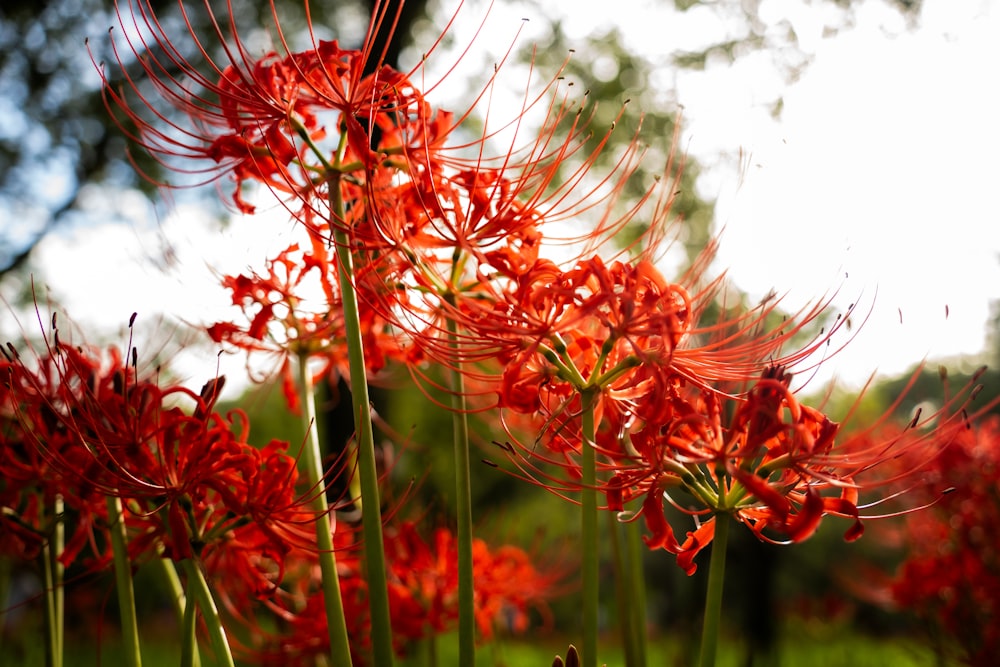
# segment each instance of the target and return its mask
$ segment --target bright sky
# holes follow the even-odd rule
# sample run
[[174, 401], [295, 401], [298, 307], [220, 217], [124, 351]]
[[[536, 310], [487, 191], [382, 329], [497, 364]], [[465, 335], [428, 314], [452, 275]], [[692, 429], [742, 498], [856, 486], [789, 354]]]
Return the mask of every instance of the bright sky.
[[[733, 67], [710, 67], [706, 73], [666, 73], [684, 107], [686, 150], [707, 167], [700, 188], [707, 198], [718, 198], [718, 222], [725, 226], [720, 263], [740, 287], [759, 297], [769, 291], [787, 292], [790, 307], [839, 288], [841, 307], [853, 301], [874, 302], [872, 315], [851, 346], [828, 366], [849, 384], [859, 384], [872, 370], [897, 374], [922, 358], [976, 353], [983, 348], [989, 300], [1000, 297], [1000, 223], [996, 199], [1000, 180], [1000, 11], [992, 0], [926, 0], [919, 29], [909, 30], [876, 0], [867, 1], [854, 27], [824, 39], [822, 17], [812, 10], [789, 16], [804, 49], [816, 55], [800, 80], [786, 85], [765, 54], [746, 58]], [[236, 220], [222, 233], [190, 207], [181, 207], [155, 224], [89, 226], [46, 239], [36, 256], [53, 295], [84, 329], [121, 330], [134, 310], [149, 327], [158, 326], [158, 313], [192, 322], [215, 320], [228, 301], [208, 267], [236, 273], [265, 254], [285, 228], [271, 221]], [[690, 37], [698, 21], [713, 21], [710, 13], [668, 22], [648, 0], [618, 19], [631, 47], [657, 60], [675, 48], [695, 48]], [[570, 34], [584, 34], [608, 14], [607, 3], [595, 2], [593, 8], [578, 7], [565, 24]], [[114, 202], [94, 201], [94, 211], [107, 213], [108, 206], [134, 220], [155, 219], [147, 204], [125, 197]], [[215, 356], [179, 359], [179, 371], [195, 384], [215, 373]], [[490, 24], [492, 37], [517, 28], [522, 8], [516, 18], [499, 9]], [[166, 237], [174, 255], [166, 273], [151, 262]], [[242, 357], [224, 359], [223, 372], [235, 378], [242, 368]], [[785, 100], [780, 122], [769, 116], [770, 106], [779, 95]], [[762, 14], [799, 3], [763, 1]]]
[[[990, 300], [1000, 299], [1000, 209], [996, 206], [1000, 171], [1000, 13], [996, 2], [933, 0], [925, 2], [921, 30], [896, 30], [880, 11], [862, 12], [856, 29], [816, 44], [816, 58], [799, 82], [787, 89], [781, 125], [742, 125], [734, 115], [713, 114], [712, 93], [688, 99], [692, 144], [729, 126], [724, 141], [739, 142], [749, 154], [745, 183], [738, 189], [720, 179], [718, 220], [726, 225], [721, 262], [743, 288], [760, 294], [774, 288], [808, 296], [841, 284], [842, 303], [875, 298], [873, 315], [834, 367], [850, 381], [861, 381], [871, 369], [896, 374], [923, 358], [975, 353], [983, 348]], [[752, 104], [753, 90], [744, 90], [745, 98]]]

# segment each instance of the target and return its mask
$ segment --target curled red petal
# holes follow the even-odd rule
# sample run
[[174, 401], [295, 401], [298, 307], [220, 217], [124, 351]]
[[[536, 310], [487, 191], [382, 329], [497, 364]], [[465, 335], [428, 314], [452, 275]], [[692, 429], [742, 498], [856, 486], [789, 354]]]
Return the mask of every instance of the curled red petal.
[[648, 493], [643, 503], [642, 513], [647, 527], [652, 534], [648, 536], [643, 536], [644, 541], [650, 549], [662, 548], [671, 553], [678, 553], [678, 543], [671, 527], [664, 516], [662, 494], [656, 486]]
[[622, 511], [624, 508], [623, 495], [623, 491], [622, 487], [623, 481], [621, 476], [616, 474], [608, 481], [607, 485], [606, 494], [608, 509], [612, 511]]
[[696, 572], [698, 566], [693, 561], [700, 551], [713, 541], [717, 518], [714, 518], [700, 525], [695, 531], [688, 532], [686, 540], [680, 547], [677, 557], [677, 564], [690, 576]]
[[836, 498], [823, 498], [824, 513], [834, 514], [855, 519], [850, 528], [845, 532], [844, 539], [848, 542], [853, 542], [860, 538], [864, 532], [864, 526], [859, 516], [858, 509], [854, 503], [842, 497]]
[[810, 487], [806, 492], [804, 501], [801, 507], [790, 522], [783, 528], [792, 542], [801, 542], [812, 536], [817, 529], [824, 514], [824, 499]]

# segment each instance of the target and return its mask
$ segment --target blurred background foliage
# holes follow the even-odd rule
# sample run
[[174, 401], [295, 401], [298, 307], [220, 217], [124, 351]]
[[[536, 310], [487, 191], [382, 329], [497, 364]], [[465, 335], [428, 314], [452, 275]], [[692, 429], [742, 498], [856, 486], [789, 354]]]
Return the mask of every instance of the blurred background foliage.
[[[130, 188], [155, 198], [155, 188], [137, 177], [130, 160], [154, 176], [157, 168], [141, 153], [128, 154], [122, 132], [111, 124], [101, 97], [100, 82], [94, 63], [114, 61], [107, 30], [117, 23], [112, 0], [4, 0], [0, 7], [0, 211], [5, 216], [0, 229], [0, 276], [24, 268], [33, 248], [48, 232], [81, 216], [115, 216], [112, 194]], [[581, 44], [567, 42], [554, 8], [537, 0], [522, 1], [534, 16], [551, 17], [550, 44], [539, 44], [538, 66], [544, 69], [560, 62], [571, 47], [576, 51], [569, 72], [590, 88], [590, 97], [601, 105], [598, 121], [610, 121], [625, 98], [631, 98], [630, 123], [643, 114], [646, 142], [657, 150], [665, 150], [677, 112], [671, 91], [649, 85], [653, 62], [630, 50], [626, 39], [613, 29], [597, 30]], [[695, 12], [712, 12], [720, 29], [700, 50], [676, 53], [672, 66], [689, 68], [720, 66], [759, 51], [770, 53], [776, 66], [792, 81], [810, 61], [787, 21], [762, 18], [760, 0], [661, 0], [676, 9], [678, 21]], [[397, 64], [405, 46], [433, 39], [454, 8], [437, 0], [408, 0], [403, 6], [399, 29], [387, 52], [387, 63]], [[373, 0], [341, 0], [307, 5], [320, 38], [337, 38], [347, 45], [357, 44], [364, 32]], [[698, 166], [689, 162], [679, 212], [690, 222], [689, 243], [694, 247], [703, 241], [711, 220], [711, 205], [693, 193]], [[234, 14], [244, 20], [241, 35], [259, 37], [260, 26], [274, 25], [269, 2], [232, 0]], [[828, 10], [827, 31], [833, 33], [851, 24], [854, 11], [864, 0], [822, 0], [820, 10]], [[276, 0], [275, 4], [286, 35], [305, 35], [305, 5], [298, 0]], [[180, 30], [182, 21], [177, 0], [148, 0], [166, 28]], [[211, 30], [202, 3], [184, 3], [188, 19], [200, 35]], [[919, 19], [920, 0], [889, 0], [911, 21]], [[180, 55], [197, 60], [192, 44], [179, 40]], [[222, 15], [226, 3], [208, 2]], [[483, 2], [471, 2], [467, 12], [483, 8]], [[120, 0], [124, 12], [128, 12], [128, 0]], [[624, 141], [631, 136], [624, 131], [617, 136]], [[637, 183], [632, 195], [645, 187]], [[656, 175], [663, 164], [650, 168]]]
[[[32, 249], [62, 225], [93, 217], [126, 219], [115, 207], [125, 190], [156, 199], [158, 188], [136, 176], [133, 164], [156, 176], [158, 167], [141, 153], [129, 153], [122, 131], [109, 122], [88, 47], [95, 61], [113, 61], [106, 29], [117, 22], [108, 0], [3, 0], [0, 11], [0, 288], [5, 277], [43, 269], [31, 263]], [[817, 640], [846, 628], [852, 633], [893, 636], [914, 631], [901, 617], [887, 614], [847, 591], [852, 563], [880, 561], [889, 567], [900, 557], [875, 536], [847, 546], [841, 538], [843, 527], [830, 520], [813, 540], [790, 550], [762, 544], [744, 534], [733, 540], [727, 594], [731, 623], [739, 623], [751, 639], [731, 664], [778, 665], [777, 650], [790, 635]], [[554, 16], [546, 42], [519, 57], [542, 71], [553, 71], [573, 48], [566, 75], [588, 90], [598, 128], [610, 125], [627, 98], [630, 102], [614, 141], [629, 141], [642, 121], [641, 140], [649, 149], [641, 168], [627, 186], [626, 199], [640, 196], [662, 172], [681, 102], [672, 91], [650, 82], [661, 65], [631, 50], [626, 37], [614, 29], [598, 30], [581, 42], [569, 39]], [[435, 464], [451, 455], [450, 418], [417, 389], [375, 393], [376, 408], [391, 426], [382, 433], [387, 458], [391, 452], [393, 485], [421, 500], [415, 503], [431, 522], [451, 522], [451, 466]], [[474, 468], [475, 513], [485, 537], [528, 545], [542, 558], [571, 567], [577, 520], [573, 508], [485, 463]], [[674, 0], [678, 20], [695, 11], [714, 13], [723, 29], [700, 49], [676, 53], [672, 65], [679, 68], [722, 67], [752, 53], [766, 53], [791, 82], [811, 61], [788, 23], [764, 20], [759, 0]], [[651, 623], [677, 637], [694, 636], [704, 567], [692, 578], [685, 577], [666, 553], [647, 554]], [[302, 438], [300, 421], [285, 411], [280, 391], [261, 386], [227, 407], [247, 409], [253, 421], [252, 437], [261, 445], [274, 438], [295, 442]], [[699, 165], [687, 158], [678, 183], [680, 194], [674, 211], [685, 220], [682, 244], [691, 260], [713, 233], [713, 204], [698, 193]], [[366, 25], [371, 0], [310, 3], [311, 19], [324, 38], [340, 38], [347, 46], [356, 44]], [[450, 7], [429, 0], [409, 0], [387, 60], [397, 64], [406, 46], [431, 40], [449, 15]], [[326, 389], [324, 418], [331, 430], [331, 457], [339, 450], [350, 431], [349, 416], [337, 411], [347, 387], [334, 382]], [[866, 394], [859, 418], [883, 413], [910, 381], [903, 378], [877, 382]], [[907, 411], [922, 401], [939, 401], [944, 389], [936, 365], [919, 374], [902, 409]], [[856, 7], [866, 0], [821, 0], [832, 33], [850, 25]], [[491, 443], [503, 433], [487, 414], [474, 418], [483, 460], [503, 458]], [[257, 0], [233, 0], [235, 13], [251, 25], [271, 25], [271, 7]], [[301, 34], [306, 27], [302, 2], [278, 0], [282, 26], [290, 34]], [[177, 0], [149, 0], [165, 26], [180, 26]], [[919, 0], [896, 0], [892, 3], [909, 21], [919, 21]], [[948, 381], [957, 387], [973, 372], [970, 364], [957, 361]], [[207, 30], [206, 15], [196, 2], [187, 16], [200, 32]], [[983, 377], [988, 396], [1000, 393], [1000, 378], [994, 372]], [[555, 603], [555, 619], [573, 618], [577, 609]], [[215, 207], [220, 225], [226, 215], [211, 192], [204, 206]], [[549, 15], [548, 4], [535, 0], [532, 15]], [[830, 404], [844, 408], [854, 399], [833, 395]], [[990, 362], [1000, 354], [1000, 337], [995, 337]], [[613, 591], [608, 590], [607, 613], [613, 617]], [[619, 143], [605, 154], [610, 162], [622, 148]], [[781, 98], [773, 100], [774, 114], [781, 114]], [[680, 655], [695, 648], [681, 641]], [[835, 664], [864, 664], [854, 657]], [[993, 329], [1000, 332], [1000, 313]]]

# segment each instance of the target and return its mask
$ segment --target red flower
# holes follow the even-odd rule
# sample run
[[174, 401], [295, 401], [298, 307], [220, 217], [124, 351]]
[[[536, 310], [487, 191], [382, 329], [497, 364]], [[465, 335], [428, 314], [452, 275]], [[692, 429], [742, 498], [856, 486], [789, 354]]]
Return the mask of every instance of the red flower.
[[[285, 453], [281, 442], [259, 451], [247, 443], [249, 425], [240, 411], [224, 417], [213, 410], [223, 383], [221, 378], [207, 383], [199, 394], [177, 385], [161, 386], [156, 378], [140, 375], [135, 347], [127, 365], [115, 348], [105, 355], [95, 348], [62, 344], [57, 335], [33, 368], [13, 354], [5, 365], [9, 406], [19, 425], [21, 456], [5, 445], [1, 453], [14, 480], [22, 470], [37, 474], [35, 485], [46, 495], [60, 494], [69, 508], [80, 513], [63, 558], [70, 561], [88, 544], [94, 544], [101, 526], [105, 496], [117, 496], [124, 501], [131, 554], [136, 558], [165, 555], [181, 560], [215, 548], [218, 540], [251, 538], [279, 557], [293, 546], [311, 543], [302, 528], [312, 519], [296, 489], [295, 461]], [[99, 568], [111, 555], [95, 545]], [[178, 405], [179, 400], [194, 404], [189, 413]], [[28, 486], [17, 485], [22, 497]]]
[[[416, 641], [453, 630], [458, 620], [458, 549], [454, 532], [443, 528], [435, 529], [428, 540], [421, 534], [417, 525], [408, 520], [387, 527], [385, 548], [390, 570], [389, 590], [394, 633], [397, 637], [397, 650], [403, 652]], [[545, 602], [550, 599], [560, 575], [558, 571], [547, 571], [533, 563], [528, 553], [517, 547], [506, 545], [493, 549], [482, 540], [473, 541], [473, 567], [475, 582], [475, 614], [480, 636], [489, 641], [498, 626], [504, 625], [516, 632], [523, 632], [529, 625], [528, 612], [534, 608], [545, 613]]]
[[[220, 581], [220, 591], [227, 609], [250, 629], [251, 644], [238, 648], [248, 662], [272, 665], [310, 665], [328, 650], [328, 632], [314, 553], [296, 549], [286, 559], [288, 570], [284, 582], [266, 597], [254, 600], [240, 580], [234, 580], [233, 560], [206, 561]], [[457, 543], [453, 532], [440, 527], [426, 536], [417, 524], [404, 520], [386, 525], [385, 544], [389, 581], [388, 589], [395, 650], [401, 656], [413, 650], [419, 641], [453, 631], [458, 621]], [[529, 628], [531, 611], [547, 616], [546, 602], [555, 594], [562, 572], [556, 568], [542, 568], [525, 550], [509, 545], [492, 548], [481, 540], [473, 541], [473, 566], [476, 583], [475, 618], [480, 636], [488, 641], [499, 628], [521, 633]], [[338, 531], [338, 564], [342, 595], [355, 664], [363, 664], [370, 647], [368, 608], [366, 586], [350, 531]], [[260, 599], [281, 619], [279, 632], [257, 619], [254, 610]], [[220, 550], [220, 559], [231, 552]]]
[[[341, 299], [335, 276], [336, 262], [333, 251], [313, 236], [310, 250], [302, 251], [296, 243], [266, 262], [266, 274], [226, 276], [222, 283], [232, 292], [232, 303], [244, 311], [246, 323], [219, 322], [207, 327], [208, 334], [214, 341], [228, 344], [249, 354], [268, 354], [276, 357], [280, 366], [286, 400], [293, 410], [298, 410], [298, 397], [291, 361], [300, 356], [321, 361], [320, 376], [335, 371], [346, 376], [348, 363]], [[384, 368], [388, 360], [404, 356], [398, 336], [392, 334], [387, 325], [373, 310], [366, 309], [361, 321], [366, 347], [366, 365], [373, 376]], [[362, 280], [358, 288], [368, 284]]]
[[[66, 543], [59, 560], [68, 565], [92, 547], [87, 555], [91, 567], [101, 568], [109, 561], [97, 543], [107, 523], [105, 500], [98, 481], [103, 467], [80, 442], [73, 418], [78, 395], [102, 390], [101, 375], [108, 377], [108, 367], [102, 358], [70, 347], [64, 355], [57, 352], [58, 342], [44, 356], [21, 356], [11, 344], [3, 351], [4, 361], [0, 362], [0, 412], [3, 428], [0, 434], [0, 467], [4, 472], [0, 484], [0, 526], [5, 537], [1, 549], [26, 560], [35, 559], [59, 520], [66, 526]], [[55, 514], [55, 501], [57, 497], [64, 506], [62, 517]], [[122, 375], [114, 374], [112, 382], [123, 387]], [[112, 354], [113, 365], [121, 356]]]
[[[291, 50], [277, 20], [274, 29], [285, 57], [273, 52], [253, 56], [237, 32], [238, 19], [230, 5], [226, 16], [216, 16], [205, 6], [217, 31], [213, 45], [188, 22], [189, 44], [176, 46], [177, 35], [167, 33], [148, 0], [128, 0], [129, 19], [116, 4], [124, 40], [124, 54], [115, 47], [124, 85], [117, 89], [103, 71], [106, 103], [113, 115], [124, 114], [119, 126], [136, 143], [166, 167], [184, 174], [205, 175], [208, 181], [230, 173], [237, 184], [232, 198], [239, 211], [252, 214], [254, 207], [241, 196], [244, 182], [260, 182], [276, 193], [292, 195], [310, 207], [315, 199], [325, 203], [326, 172], [332, 163], [361, 165], [345, 169], [363, 172], [377, 166], [385, 155], [412, 151], [413, 159], [430, 162], [451, 128], [451, 115], [433, 113], [406, 75], [382, 64], [383, 55], [371, 52], [377, 33], [394, 31], [395, 18], [386, 2], [375, 2], [372, 25], [360, 50], [343, 50], [336, 41], [313, 40], [313, 48], [298, 52]], [[337, 141], [327, 148], [322, 116], [334, 112], [334, 127], [346, 137], [347, 151], [334, 158]], [[161, 108], [161, 99], [189, 118], [190, 124], [172, 120], [170, 110]], [[207, 60], [198, 66], [181, 54], [189, 47]], [[144, 76], [132, 77], [125, 62], [135, 58]], [[215, 47], [224, 54], [218, 63], [211, 59]], [[218, 25], [235, 26], [227, 36]], [[384, 135], [378, 146], [373, 144], [373, 137]], [[182, 15], [187, 21], [187, 11], [182, 2]], [[146, 90], [147, 81], [156, 95]], [[202, 160], [206, 166], [192, 166]]]
[[899, 462], [900, 468], [923, 468], [929, 484], [916, 490], [917, 497], [931, 506], [905, 515], [902, 536], [907, 558], [887, 587], [892, 600], [899, 608], [909, 610], [931, 623], [952, 638], [962, 653], [961, 659], [966, 664], [984, 667], [993, 663], [1000, 647], [1000, 470], [1000, 417], [990, 416], [972, 428], [959, 432], [952, 440], [943, 442], [940, 455], [928, 462], [915, 457], [905, 457]]
[[[859, 434], [842, 436], [839, 426], [818, 410], [800, 404], [788, 387], [789, 377], [780, 367], [766, 373], [744, 397], [727, 397], [697, 389], [672, 403], [674, 416], [663, 424], [650, 423], [627, 436], [634, 455], [618, 457], [607, 468], [615, 473], [607, 487], [609, 508], [622, 510], [629, 499], [644, 497], [641, 513], [651, 534], [646, 543], [678, 554], [678, 562], [690, 573], [694, 571], [693, 557], [711, 541], [717, 516], [730, 514], [765, 541], [787, 543], [804, 541], [814, 533], [824, 516], [835, 515], [852, 520], [844, 539], [857, 540], [863, 531], [862, 493], [893, 495], [892, 487], [902, 474], [892, 465], [900, 456], [935, 456], [947, 442], [965, 429], [966, 421], [955, 409], [973, 398], [974, 390], [958, 397], [935, 416], [913, 424], [908, 429], [892, 431], [879, 424]], [[683, 513], [707, 518], [680, 544], [663, 513], [664, 501]]]

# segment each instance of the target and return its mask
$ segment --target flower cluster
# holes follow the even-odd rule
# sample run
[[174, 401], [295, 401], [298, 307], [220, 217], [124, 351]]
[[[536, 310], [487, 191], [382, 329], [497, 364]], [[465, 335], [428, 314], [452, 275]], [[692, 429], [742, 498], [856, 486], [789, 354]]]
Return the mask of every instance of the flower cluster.
[[[224, 378], [210, 381], [197, 393], [139, 370], [137, 348], [129, 347], [131, 354], [63, 343], [55, 328], [41, 356], [23, 355], [9, 344], [0, 365], [3, 429], [0, 441], [0, 465], [6, 473], [0, 487], [2, 554], [19, 562], [34, 562], [52, 543], [57, 525], [69, 531], [57, 558], [62, 567], [78, 565], [93, 573], [111, 567], [109, 527], [118, 519], [125, 523], [129, 560], [136, 564], [162, 558], [178, 562], [197, 558], [219, 593], [219, 601], [232, 619], [249, 627], [252, 643], [242, 647], [245, 657], [267, 664], [307, 664], [330, 649], [324, 639], [326, 618], [315, 610], [324, 593], [315, 580], [318, 555], [311, 530], [315, 517], [309, 503], [311, 496], [327, 490], [305, 488], [286, 442], [273, 441], [261, 447], [249, 445], [249, 420], [240, 409], [222, 415], [214, 409]], [[397, 651], [404, 652], [420, 640], [453, 630], [457, 616], [457, 575], [454, 568], [454, 534], [438, 528], [429, 544], [413, 521], [395, 520], [384, 544], [391, 571], [391, 602]], [[494, 549], [478, 540], [474, 555], [480, 591], [476, 616], [483, 637], [490, 637], [499, 622], [514, 631], [524, 631], [530, 609], [541, 610], [559, 573], [541, 571], [526, 552], [510, 545]], [[353, 638], [360, 660], [368, 643], [367, 596], [355, 525], [339, 522], [335, 534]], [[292, 633], [276, 635], [259, 616], [263, 612], [284, 619]], [[125, 511], [117, 519], [106, 503], [108, 498], [119, 500]], [[326, 470], [332, 477], [345, 465], [343, 460]]]
[[[58, 498], [75, 519], [62, 559], [70, 563], [89, 544], [96, 568], [108, 566], [106, 497], [119, 498], [125, 507], [131, 559], [139, 561], [160, 556], [177, 560], [207, 555], [226, 542], [251, 543], [281, 572], [283, 555], [294, 547], [310, 544], [299, 527], [311, 517], [296, 488], [298, 478], [294, 458], [287, 453], [287, 443], [275, 441], [259, 449], [248, 444], [249, 426], [245, 414], [237, 410], [225, 415], [213, 410], [224, 379], [210, 380], [198, 394], [178, 384], [162, 385], [156, 376], [139, 372], [137, 348], [131, 347], [129, 355], [59, 342], [57, 330], [39, 357], [23, 356], [11, 345], [0, 368], [5, 384], [4, 408], [8, 421], [0, 451], [5, 471], [5, 519], [39, 542], [51, 532], [37, 518], [37, 507]], [[262, 591], [274, 587], [268, 567], [259, 556], [254, 579]], [[36, 509], [31, 512], [18, 511], [20, 502]]]
[[[276, 22], [273, 50], [255, 56], [237, 35], [220, 32], [222, 60], [194, 64], [183, 58], [147, 0], [129, 0], [119, 51], [125, 86], [105, 85], [107, 103], [136, 144], [172, 170], [235, 183], [230, 199], [240, 215], [254, 214], [256, 196], [275, 194], [302, 235], [301, 241], [274, 251], [262, 270], [222, 277], [241, 316], [206, 328], [216, 345], [277, 357], [289, 406], [302, 413], [307, 434], [302, 454], [291, 456], [284, 442], [252, 447], [244, 413], [217, 414], [218, 379], [196, 393], [139, 373], [135, 348], [107, 357], [52, 341], [33, 369], [11, 351], [4, 366], [4, 433], [0, 461], [15, 474], [0, 487], [4, 521], [24, 555], [37, 551], [61, 510], [44, 511], [58, 498], [80, 517], [60, 558], [70, 559], [104, 527], [124, 521], [130, 559], [157, 556], [200, 565], [217, 584], [216, 595], [229, 617], [249, 628], [237, 647], [263, 661], [302, 665], [328, 654], [335, 663], [391, 663], [391, 651], [458, 626], [463, 664], [470, 664], [473, 629], [489, 639], [499, 618], [521, 631], [556, 579], [516, 548], [491, 549], [471, 536], [467, 414], [494, 410], [513, 472], [582, 505], [585, 663], [596, 665], [598, 498], [623, 521], [643, 520], [648, 548], [667, 550], [691, 574], [696, 555], [737, 520], [764, 541], [799, 542], [811, 537], [826, 514], [848, 518], [847, 540], [862, 536], [866, 494], [901, 478], [883, 464], [907, 455], [936, 456], [965, 428], [965, 392], [936, 414], [886, 436], [880, 423], [849, 437], [822, 409], [803, 404], [792, 386], [792, 372], [807, 371], [849, 319], [825, 320], [827, 298], [785, 318], [776, 299], [736, 312], [721, 304], [725, 281], [708, 277], [714, 244], [675, 279], [663, 260], [678, 169], [672, 150], [664, 174], [638, 203], [618, 201], [643, 152], [634, 136], [609, 174], [593, 173], [614, 128], [590, 128], [586, 107], [554, 78], [538, 96], [526, 95], [506, 149], [488, 124], [475, 139], [459, 139], [469, 114], [442, 110], [413, 83], [421, 77], [389, 67], [374, 50], [375, 37], [393, 23], [392, 3], [376, 2], [369, 33], [358, 50], [311, 35], [306, 49], [296, 49]], [[379, 499], [388, 475], [375, 456], [367, 385], [392, 369], [403, 369], [430, 395], [441, 389], [453, 399], [458, 528], [425, 534]], [[352, 448], [332, 464], [322, 460], [312, 387], [315, 367], [349, 380], [355, 429]], [[210, 596], [201, 591], [199, 603], [218, 655], [228, 648]], [[340, 500], [361, 508], [361, 529], [331, 518]], [[349, 480], [352, 497], [328, 499], [327, 483], [336, 476]], [[647, 231], [626, 248], [615, 244], [619, 232], [637, 221]], [[521, 121], [536, 109], [545, 113], [540, 129], [521, 129]], [[693, 519], [694, 528], [678, 539], [671, 515]], [[189, 25], [189, 36], [206, 59], [211, 51]], [[133, 56], [145, 75], [142, 81], [128, 74]], [[144, 86], [175, 108], [164, 113]]]
[[[993, 415], [954, 438], [933, 461], [928, 470], [929, 484], [917, 493], [932, 507], [906, 515], [901, 535], [907, 558], [887, 586], [891, 601], [898, 607], [911, 610], [955, 643], [965, 664], [978, 666], [992, 664], [1000, 644], [998, 621], [1000, 614], [1000, 557], [997, 536], [1000, 532], [1000, 479], [1000, 439], [1000, 419]], [[952, 648], [941, 642], [946, 651]]]

